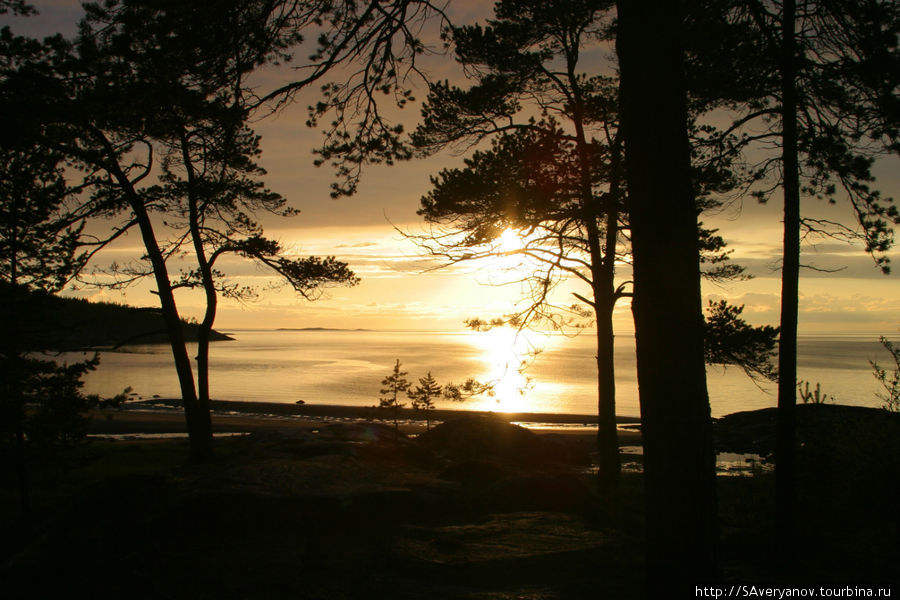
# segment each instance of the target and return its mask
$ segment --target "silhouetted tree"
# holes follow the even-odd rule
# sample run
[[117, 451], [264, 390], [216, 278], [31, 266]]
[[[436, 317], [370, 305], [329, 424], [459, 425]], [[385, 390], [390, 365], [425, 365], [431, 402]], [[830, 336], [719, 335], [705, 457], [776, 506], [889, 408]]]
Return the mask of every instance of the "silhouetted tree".
[[[900, 215], [893, 203], [871, 187], [873, 161], [882, 151], [896, 154], [900, 147], [900, 116], [896, 90], [900, 83], [897, 52], [900, 10], [895, 2], [879, 0], [842, 2], [827, 0], [726, 0], [707, 3], [693, 18], [704, 25], [706, 36], [692, 36], [692, 91], [700, 101], [735, 110], [739, 114], [730, 131], [743, 131], [741, 142], [730, 150], [737, 151], [750, 144], [779, 149], [778, 155], [768, 154], [754, 167], [754, 178], [765, 183], [753, 193], [763, 202], [780, 188], [783, 192], [784, 224], [776, 461], [777, 528], [782, 535], [781, 552], [784, 566], [789, 569], [794, 559], [791, 540], [796, 511], [795, 484], [796, 364], [801, 235], [823, 235], [846, 240], [861, 239], [883, 272], [890, 266], [883, 253], [893, 245], [891, 225], [900, 222]], [[810, 209], [801, 210], [801, 197], [832, 202], [847, 201], [859, 225], [857, 229], [828, 218], [816, 218]]]
[[684, 14], [681, 2], [618, 0], [617, 50], [620, 70], [620, 106], [628, 187], [634, 281], [633, 309], [643, 437], [646, 516], [646, 564], [649, 598], [673, 594], [673, 587], [710, 579], [716, 574], [716, 524], [715, 459], [705, 373], [697, 214], [692, 180], [683, 56]]
[[[96, 367], [99, 357], [60, 366], [55, 360], [40, 357], [35, 351], [51, 348], [61, 335], [51, 320], [40, 311], [41, 298], [61, 290], [83, 266], [89, 253], [81, 251], [85, 213], [79, 211], [75, 198], [80, 190], [68, 186], [65, 178], [66, 160], [62, 153], [36, 145], [36, 131], [5, 131], [0, 138], [0, 292], [3, 296], [2, 344], [0, 348], [0, 422], [5, 445], [8, 435], [14, 436], [22, 512], [27, 515], [29, 508], [26, 444], [48, 446], [69, 445], [83, 438], [87, 410], [100, 402], [99, 397], [81, 394], [82, 376]], [[13, 34], [5, 27], [0, 36], [0, 92], [5, 96], [27, 93], [30, 87], [13, 75], [22, 63], [45, 57], [48, 46]], [[32, 109], [17, 115], [25, 121], [35, 118]]]
[[435, 407], [434, 403], [434, 399], [441, 396], [443, 387], [438, 384], [429, 370], [425, 378], [419, 378], [419, 385], [407, 391], [407, 395], [412, 402], [411, 404], [413, 409], [423, 411], [426, 419], [426, 430], [430, 429], [431, 416]]
[[392, 164], [412, 157], [412, 149], [403, 139], [403, 124], [391, 120], [392, 111], [385, 109], [385, 104], [401, 109], [414, 100], [411, 86], [414, 79], [428, 80], [419, 66], [419, 57], [436, 52], [421, 39], [422, 32], [433, 22], [447, 23], [443, 4], [426, 0], [398, 0], [357, 2], [353, 0], [316, 0], [299, 4], [289, 0], [276, 2], [289, 14], [298, 13], [302, 22], [317, 35], [315, 50], [305, 61], [293, 67], [298, 78], [262, 96], [259, 101], [260, 105], [274, 102], [279, 108], [294, 101], [298, 93], [319, 84], [320, 97], [308, 109], [307, 125], [314, 128], [325, 122], [323, 145], [316, 150], [316, 166], [328, 163], [335, 168], [337, 177], [332, 184], [332, 197], [348, 196], [356, 193], [364, 167], [369, 164]]
[[[135, 225], [140, 229], [170, 335], [195, 458], [209, 455], [209, 414], [198, 395], [178, 324], [173, 288], [201, 282], [209, 298], [213, 269], [199, 254], [198, 245], [208, 243], [202, 223], [170, 241], [158, 238], [152, 213], [172, 213], [172, 190], [180, 192], [190, 221], [190, 197], [195, 198], [195, 209], [209, 200], [212, 182], [234, 184], [231, 174], [259, 174], [252, 162], [256, 140], [243, 126], [250, 110], [267, 100], [288, 101], [293, 93], [319, 80], [338, 64], [356, 61], [370, 77], [345, 94], [337, 83], [329, 83], [330, 99], [374, 98], [374, 93], [399, 82], [402, 76], [392, 65], [408, 51], [415, 55], [423, 50], [408, 28], [418, 10], [431, 11], [427, 3], [397, 1], [393, 5], [319, 2], [236, 3], [224, 1], [211, 6], [179, 3], [110, 3], [90, 6], [75, 48], [60, 42], [52, 65], [35, 61], [20, 76], [42, 84], [38, 99], [44, 103], [44, 120], [77, 133], [64, 150], [87, 170], [94, 206], [104, 205], [110, 214], [130, 214], [127, 220], [114, 228], [113, 239]], [[332, 259], [296, 261], [290, 266], [270, 254], [278, 246], [260, 237], [240, 215], [232, 214], [247, 237], [239, 244], [226, 244], [229, 251], [251, 256], [292, 277], [304, 277], [313, 284], [336, 276], [352, 282], [345, 265]], [[287, 60], [305, 32], [325, 23], [332, 27], [317, 39], [318, 51], [302, 67], [308, 75], [261, 98], [244, 84], [247, 73], [263, 64]], [[199, 267], [173, 284], [165, 261], [185, 243], [193, 246]], [[160, 158], [168, 172], [168, 189], [144, 185]], [[375, 111], [358, 120], [366, 123], [359, 139], [374, 136], [385, 121]], [[223, 144], [215, 147], [204, 145], [212, 136], [211, 122], [219, 126], [229, 123]], [[119, 269], [125, 280], [143, 274], [142, 270]], [[181, 182], [171, 174], [181, 152]], [[10, 98], [7, 107], [14, 112], [23, 99]], [[352, 113], [344, 112], [343, 126], [352, 126]], [[199, 184], [200, 164], [211, 169]], [[212, 254], [224, 246], [203, 249]]]
[[511, 253], [537, 261], [529, 281], [531, 301], [515, 320], [522, 325], [531, 320], [552, 318], [548, 298], [561, 272], [575, 275], [591, 287], [590, 297], [579, 296], [592, 309], [597, 331], [599, 477], [602, 487], [616, 486], [620, 473], [615, 418], [612, 312], [617, 299], [629, 295], [624, 285], [616, 286], [615, 264], [622, 241], [619, 226], [623, 197], [615, 79], [602, 76], [586, 76], [579, 63], [582, 50], [607, 38], [609, 1], [593, 0], [585, 2], [499, 1], [487, 26], [454, 27], [449, 32], [457, 58], [475, 81], [467, 90], [442, 82], [431, 83], [422, 123], [412, 137], [421, 153], [431, 153], [447, 146], [472, 145], [486, 138], [493, 138], [492, 151], [475, 153], [464, 170], [443, 171], [433, 182], [436, 189], [422, 200], [421, 212], [429, 222], [450, 226], [422, 242], [453, 260], [474, 258], [472, 248], [482, 245], [481, 256], [498, 252], [494, 241], [507, 229], [517, 230], [523, 246]]
[[391, 374], [384, 378], [381, 383], [383, 387], [380, 391], [379, 408], [384, 409], [390, 413], [395, 425], [395, 431], [399, 431], [399, 424], [398, 422], [400, 411], [405, 405], [400, 399], [400, 395], [408, 390], [410, 386], [410, 382], [406, 378], [408, 372], [400, 370], [401, 360], [397, 359]]
[[[201, 407], [209, 407], [208, 355], [210, 334], [216, 317], [218, 295], [243, 301], [255, 296], [256, 289], [230, 282], [216, 264], [223, 255], [231, 254], [252, 260], [277, 276], [307, 300], [316, 300], [327, 286], [354, 285], [359, 281], [346, 265], [332, 257], [287, 258], [280, 244], [264, 237], [262, 227], [255, 221], [257, 212], [286, 217], [297, 214], [280, 195], [265, 188], [260, 180], [266, 172], [254, 162], [260, 153], [259, 138], [247, 125], [255, 98], [245, 79], [263, 58], [250, 54], [236, 54], [232, 60], [221, 60], [209, 74], [210, 81], [184, 87], [182, 94], [197, 97], [191, 118], [173, 119], [171, 133], [160, 148], [163, 174], [160, 185], [152, 191], [165, 206], [170, 226], [178, 220], [178, 228], [189, 233], [186, 237], [178, 236], [166, 252], [173, 255], [183, 242], [193, 250], [196, 267], [183, 272], [175, 287], [199, 287], [205, 292], [206, 304], [198, 335], [197, 373], [198, 399]], [[115, 46], [117, 39], [135, 40], [146, 33], [146, 27], [127, 17], [121, 29], [112, 34], [107, 27], [102, 34], [110, 38], [104, 43]], [[279, 48], [290, 43], [294, 39], [289, 35], [269, 50], [277, 57]], [[171, 28], [163, 27], [163, 35], [170, 36]]]
[[[629, 263], [627, 203], [618, 124], [617, 79], [578, 72], [582, 48], [609, 40], [608, 1], [575, 4], [500, 2], [488, 27], [468, 26], [451, 30], [457, 56], [476, 83], [466, 90], [446, 83], [433, 83], [423, 111], [423, 123], [412, 137], [424, 154], [449, 146], [466, 147], [488, 138], [492, 148], [474, 152], [462, 169], [449, 169], [432, 178], [433, 190], [422, 199], [420, 213], [433, 228], [422, 235], [404, 234], [422, 248], [450, 264], [500, 256], [511, 257], [516, 263], [508, 267], [526, 287], [524, 306], [505, 320], [520, 327], [536, 323], [580, 326], [593, 317], [597, 336], [599, 477], [602, 487], [615, 486], [619, 471], [616, 427], [612, 313], [618, 299], [631, 296], [629, 282], [616, 282], [615, 263]], [[709, 208], [719, 204], [709, 196], [732, 188], [738, 180], [727, 157], [712, 156], [700, 145], [694, 150], [693, 181], [699, 206]], [[727, 262], [723, 239], [713, 230], [698, 229], [709, 278], [740, 277], [743, 269]], [[586, 305], [560, 305], [550, 298], [554, 288], [568, 276], [589, 285], [590, 293], [574, 295]], [[747, 359], [750, 355], [735, 348], [733, 353], [720, 352], [710, 357]], [[710, 136], [712, 129], [693, 128], [696, 136]], [[708, 330], [709, 335], [725, 333], [721, 328]], [[511, 232], [518, 242], [508, 247]], [[713, 343], [722, 347], [726, 338]]]
[[[77, 381], [81, 373], [61, 370], [52, 360], [40, 360], [25, 353], [41, 345], [35, 338], [45, 337], [49, 332], [41, 327], [36, 315], [28, 309], [29, 292], [33, 290], [56, 291], [68, 281], [79, 262], [76, 245], [79, 229], [67, 227], [67, 220], [60, 222], [56, 213], [69, 191], [62, 176], [61, 157], [5, 146], [0, 152], [0, 272], [3, 278], [0, 293], [4, 294], [3, 341], [0, 351], [0, 420], [5, 445], [10, 434], [14, 439], [22, 513], [26, 516], [29, 510], [26, 441], [29, 427], [26, 407], [30, 402], [42, 406], [51, 402], [55, 405], [66, 401], [76, 414], [82, 406], [76, 406], [78, 395], [49, 399], [47, 386], [40, 385], [44, 375], [62, 377], [64, 373], [71, 373], [70, 381]], [[86, 370], [96, 365], [96, 358], [83, 364]]]
[[[374, 92], [396, 91], [398, 102], [405, 103], [398, 63], [424, 51], [410, 25], [434, 12], [430, 3], [399, 0], [392, 3], [320, 2], [220, 2], [210, 6], [179, 3], [91, 5], [79, 44], [80, 58], [96, 79], [94, 90], [103, 92], [94, 99], [119, 108], [123, 118], [105, 128], [96, 122], [92, 134], [112, 134], [100, 142], [107, 156], [117, 152], [116, 160], [134, 158], [136, 148], [147, 148], [146, 159], [115, 167], [111, 183], [130, 203], [145, 241], [174, 346], [183, 346], [170, 318], [177, 313], [164, 264], [165, 258], [189, 242], [197, 259], [197, 269], [187, 273], [173, 287], [202, 285], [208, 301], [201, 330], [209, 332], [215, 315], [215, 291], [243, 295], [247, 290], [217, 284], [212, 262], [224, 251], [251, 257], [277, 272], [303, 295], [311, 298], [324, 283], [356, 283], [346, 265], [331, 258], [290, 261], [277, 255], [279, 246], [261, 236], [250, 209], [282, 211], [282, 199], [264, 189], [245, 185], [262, 171], [251, 161], [257, 152], [256, 139], [244, 125], [252, 110], [273, 101], [280, 105], [291, 100], [297, 91], [315, 83], [340, 64], [360, 64], [362, 75], [352, 73], [344, 83], [331, 81], [322, 88], [327, 101], [310, 110], [316, 115], [335, 107], [342, 112], [334, 127], [360, 127], [355, 140], [365, 140], [367, 151], [382, 160], [392, 152], [382, 142], [397, 132], [386, 126], [374, 103]], [[209, 453], [208, 387], [205, 383], [206, 343], [201, 335], [199, 393], [195, 390], [185, 353], [174, 350], [192, 442], [192, 454], [201, 458]], [[317, 31], [316, 50], [299, 69], [303, 77], [267, 94], [246, 87], [246, 75], [263, 64], [290, 61], [295, 48], [309, 31]], [[153, 237], [152, 224], [135, 203], [171, 214], [172, 192], [180, 196], [189, 234], [163, 247]], [[168, 194], [148, 197], [134, 185], [151, 171], [153, 144], [161, 144]], [[213, 234], [205, 219], [213, 213], [224, 224]], [[353, 180], [358, 175], [345, 170], [341, 175]], [[169, 167], [178, 164], [181, 180]], [[142, 171], [132, 182], [127, 173]], [[143, 103], [135, 105], [136, 96], [142, 96]]]
[[871, 367], [876, 380], [883, 386], [884, 391], [877, 394], [880, 399], [884, 402], [883, 407], [890, 412], [900, 412], [900, 347], [897, 346], [885, 336], [880, 336], [880, 342], [884, 349], [890, 354], [893, 365], [890, 365], [886, 368], [874, 361], [869, 361]]
[[[300, 274], [299, 262], [277, 257], [278, 245], [262, 238], [260, 229], [248, 216], [255, 210], [279, 211], [285, 201], [254, 180], [263, 173], [252, 160], [258, 152], [258, 139], [243, 125], [249, 114], [242, 97], [250, 93], [244, 79], [260, 65], [286, 57], [284, 52], [300, 39], [277, 10], [258, 4], [247, 7], [224, 1], [211, 7], [170, 3], [116, 3], [89, 6], [74, 52], [65, 64], [86, 83], [72, 90], [70, 99], [81, 118], [68, 121], [79, 135], [76, 154], [88, 167], [106, 174], [91, 181], [94, 201], [113, 201], [127, 215], [119, 230], [139, 227], [151, 269], [129, 266], [118, 268], [120, 286], [152, 272], [166, 321], [181, 386], [193, 458], [201, 460], [211, 455], [208, 374], [208, 343], [215, 312], [217, 290], [237, 294], [236, 288], [216, 287], [206, 245], [212, 237], [218, 244], [210, 251], [214, 256], [228, 250], [285, 268], [281, 271]], [[195, 285], [198, 280], [205, 292], [208, 305], [199, 334], [198, 393], [185, 347], [173, 291], [178, 287]], [[165, 262], [186, 244], [193, 248], [198, 267], [175, 282], [171, 279]], [[157, 233], [150, 213], [157, 211], [167, 214], [162, 226], [174, 229], [173, 239]], [[150, 175], [154, 159], [162, 161], [161, 185], [145, 185], [141, 182]], [[218, 229], [208, 226], [216, 220], [223, 225]]]

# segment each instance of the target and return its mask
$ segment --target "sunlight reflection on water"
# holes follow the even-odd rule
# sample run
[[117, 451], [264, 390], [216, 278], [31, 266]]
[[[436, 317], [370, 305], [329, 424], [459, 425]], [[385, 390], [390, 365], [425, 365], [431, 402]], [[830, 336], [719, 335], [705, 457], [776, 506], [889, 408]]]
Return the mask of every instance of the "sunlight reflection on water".
[[[440, 384], [464, 382], [467, 378], [496, 382], [496, 394], [458, 404], [440, 400], [437, 407], [505, 412], [525, 411], [590, 415], [596, 413], [596, 377], [593, 338], [588, 334], [572, 338], [527, 332], [519, 337], [506, 328], [485, 332], [278, 331], [250, 330], [232, 332], [236, 341], [214, 343], [211, 350], [211, 390], [215, 399], [293, 403], [301, 399], [307, 403], [370, 406], [377, 404], [381, 379], [388, 374], [398, 357], [414, 384], [430, 370]], [[867, 361], [870, 357], [884, 361], [875, 337], [801, 340], [799, 378], [821, 383], [823, 391], [838, 398], [839, 403], [872, 406], [880, 405], [874, 394], [878, 388]], [[99, 369], [87, 377], [86, 392], [112, 395], [131, 385], [139, 396], [179, 397], [179, 388], [167, 346], [136, 346], [125, 352], [103, 352]], [[708, 380], [713, 416], [776, 405], [773, 384], [757, 386], [737, 369], [708, 368]], [[627, 336], [616, 337], [617, 391], [617, 414], [629, 416], [639, 415], [633, 339]], [[524, 373], [518, 370], [523, 360], [529, 364]], [[672, 383], [673, 396], [677, 394], [677, 382]]]

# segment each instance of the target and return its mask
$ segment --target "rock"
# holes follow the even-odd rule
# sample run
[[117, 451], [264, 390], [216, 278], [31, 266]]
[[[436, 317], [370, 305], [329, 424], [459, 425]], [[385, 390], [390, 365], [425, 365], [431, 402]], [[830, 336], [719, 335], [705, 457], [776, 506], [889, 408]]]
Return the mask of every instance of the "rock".
[[494, 458], [525, 465], [542, 464], [589, 465], [589, 457], [579, 449], [546, 439], [522, 427], [511, 424], [499, 417], [476, 415], [472, 415], [446, 422], [418, 436], [418, 442], [436, 452], [457, 460]]

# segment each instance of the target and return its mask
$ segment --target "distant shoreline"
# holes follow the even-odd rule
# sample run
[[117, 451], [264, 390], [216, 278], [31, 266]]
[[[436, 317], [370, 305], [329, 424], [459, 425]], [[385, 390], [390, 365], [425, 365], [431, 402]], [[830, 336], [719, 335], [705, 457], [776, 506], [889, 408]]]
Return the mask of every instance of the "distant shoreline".
[[371, 332], [375, 330], [360, 328], [351, 329], [343, 328], [313, 327], [306, 327], [304, 328], [277, 328], [273, 330], [276, 331], [310, 332], [320, 331], [325, 332]]

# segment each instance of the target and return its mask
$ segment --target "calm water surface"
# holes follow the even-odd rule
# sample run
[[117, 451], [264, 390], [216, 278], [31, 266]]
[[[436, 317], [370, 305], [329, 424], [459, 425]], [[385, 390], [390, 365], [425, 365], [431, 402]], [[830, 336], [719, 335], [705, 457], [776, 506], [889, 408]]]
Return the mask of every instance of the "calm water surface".
[[[369, 406], [377, 404], [381, 380], [390, 373], [397, 358], [413, 383], [430, 371], [439, 383], [462, 382], [468, 378], [494, 382], [496, 395], [455, 404], [439, 400], [439, 408], [591, 414], [596, 412], [596, 381], [594, 341], [589, 333], [574, 338], [557, 335], [526, 334], [520, 337], [505, 329], [484, 333], [466, 332], [303, 331], [239, 330], [230, 332], [235, 341], [212, 343], [210, 378], [213, 399], [294, 403], [299, 400], [311, 403]], [[877, 383], [872, 376], [868, 358], [887, 364], [890, 357], [877, 342], [877, 335], [809, 336], [800, 340], [799, 378], [821, 383], [822, 390], [844, 404], [879, 406]], [[123, 352], [103, 352], [99, 369], [86, 378], [86, 392], [111, 395], [130, 385], [141, 398], [180, 396], [168, 346], [134, 346]], [[753, 382], [738, 369], [708, 368], [708, 382], [713, 416], [776, 405], [774, 384]], [[639, 414], [633, 337], [617, 337], [617, 414], [635, 416]], [[524, 360], [528, 368], [519, 372]]]

